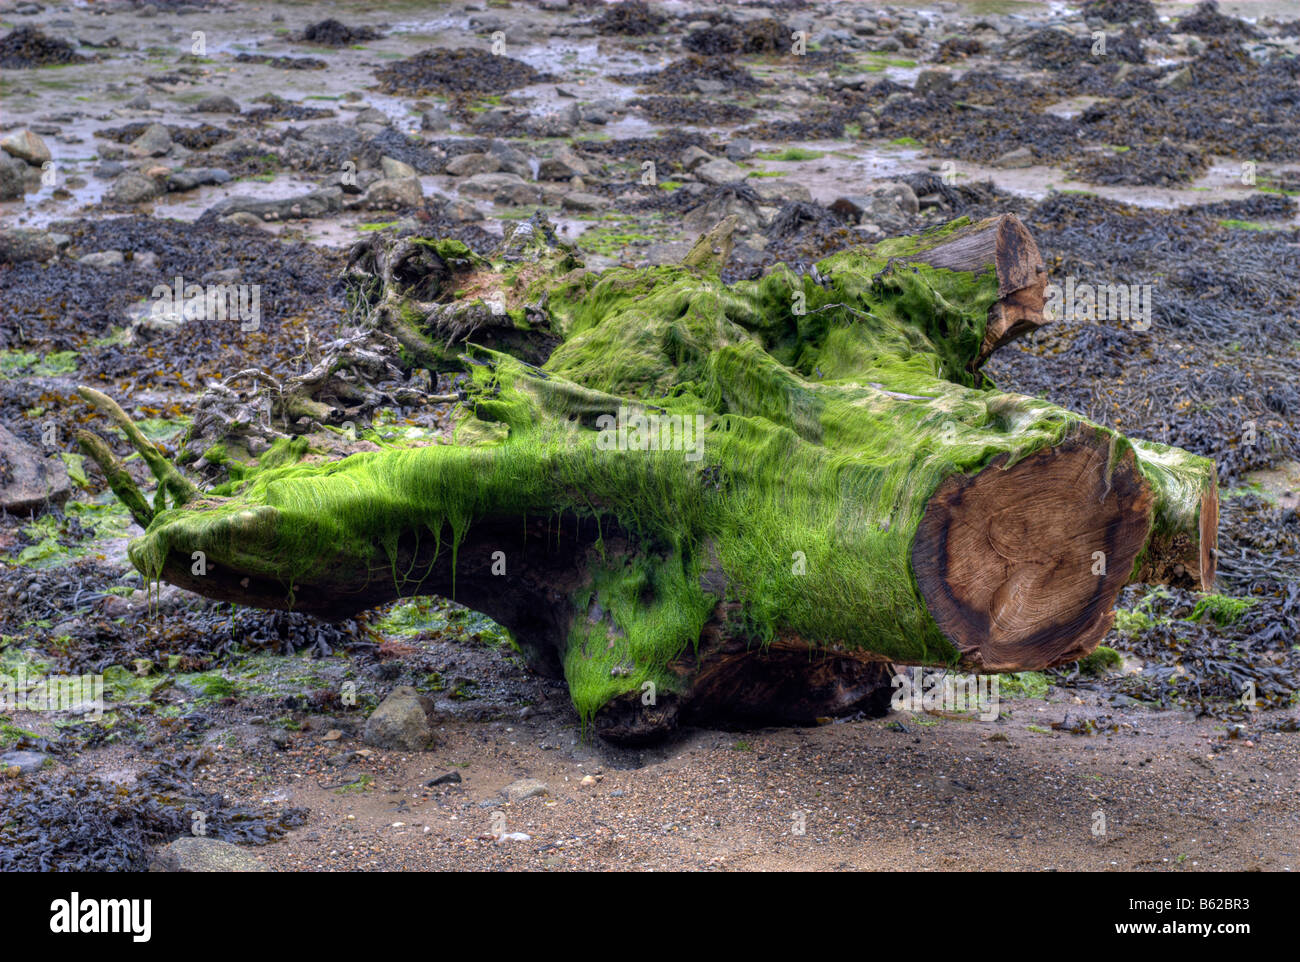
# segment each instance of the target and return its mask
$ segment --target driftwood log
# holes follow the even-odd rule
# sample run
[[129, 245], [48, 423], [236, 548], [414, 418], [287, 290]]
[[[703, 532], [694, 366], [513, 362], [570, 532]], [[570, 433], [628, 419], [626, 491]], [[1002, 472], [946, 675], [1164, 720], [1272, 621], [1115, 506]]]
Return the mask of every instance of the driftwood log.
[[[358, 313], [384, 343], [399, 343], [403, 369], [466, 370], [454, 442], [255, 469], [232, 495], [202, 493], [152, 450], [160, 491], [152, 510], [100, 441], [82, 438], [147, 532], [130, 547], [140, 571], [212, 598], [339, 618], [403, 596], [438, 593], [493, 617], [540, 669], [564, 675], [580, 716], [608, 738], [632, 741], [657, 737], [684, 720], [808, 722], [820, 716], [879, 710], [888, 700], [890, 662], [997, 672], [1045, 668], [1086, 656], [1109, 630], [1119, 590], [1135, 579], [1207, 588], [1214, 582], [1218, 492], [1213, 462], [1167, 446], [1132, 440], [1047, 401], [999, 391], [980, 371], [993, 350], [1042, 324], [1046, 272], [1034, 240], [1015, 216], [1002, 216], [836, 253], [802, 274], [780, 264], [760, 280], [726, 285], [717, 276], [730, 248], [730, 221], [704, 236], [681, 265], [587, 272], [542, 220], [518, 225], [488, 259], [454, 241], [377, 236], [354, 247], [348, 278]], [[120, 423], [127, 417], [105, 396], [83, 395]]]

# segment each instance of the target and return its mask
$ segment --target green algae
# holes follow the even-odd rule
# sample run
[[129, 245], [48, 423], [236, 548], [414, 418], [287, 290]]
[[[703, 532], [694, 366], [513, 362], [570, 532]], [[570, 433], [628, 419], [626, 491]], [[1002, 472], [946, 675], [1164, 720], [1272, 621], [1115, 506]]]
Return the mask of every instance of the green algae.
[[[232, 497], [161, 512], [129, 552], [138, 568], [156, 580], [168, 557], [202, 551], [219, 564], [283, 585], [287, 593], [338, 568], [389, 569], [397, 596], [419, 593], [419, 580], [395, 567], [398, 538], [413, 531], [455, 554], [478, 518], [573, 516], [617, 523], [632, 536], [630, 548], [608, 556], [600, 543], [588, 560], [588, 582], [571, 600], [576, 614], [561, 655], [574, 703], [585, 722], [613, 698], [636, 691], [672, 692], [682, 683], [671, 662], [692, 649], [720, 601], [735, 602], [734, 617], [758, 644], [789, 634], [823, 647], [869, 652], [899, 663], [957, 665], [960, 654], [931, 617], [911, 567], [911, 547], [928, 501], [944, 477], [977, 472], [1002, 457], [1005, 467], [1084, 430], [1112, 440], [1112, 464], [1131, 450], [1156, 493], [1155, 525], [1187, 527], [1190, 497], [1213, 479], [1212, 463], [1160, 445], [1138, 445], [1047, 401], [1001, 392], [977, 369], [990, 306], [999, 298], [995, 271], [957, 273], [911, 260], [966, 224], [961, 220], [932, 232], [834, 255], [817, 264], [820, 281], [779, 266], [760, 279], [726, 286], [714, 275], [680, 266], [610, 270], [599, 276], [576, 269], [567, 249], [553, 250], [526, 285], [526, 296], [546, 294], [548, 323], [561, 342], [541, 368], [484, 347], [457, 352], [470, 377], [455, 443], [363, 453], [330, 464], [266, 463], [231, 490]], [[609, 423], [653, 415], [699, 426], [689, 445], [639, 443], [622, 449], [607, 445]], [[423, 241], [457, 273], [493, 271], [510, 290], [524, 277], [520, 264], [484, 259], [457, 241]], [[417, 329], [423, 316], [408, 310], [404, 320]]]

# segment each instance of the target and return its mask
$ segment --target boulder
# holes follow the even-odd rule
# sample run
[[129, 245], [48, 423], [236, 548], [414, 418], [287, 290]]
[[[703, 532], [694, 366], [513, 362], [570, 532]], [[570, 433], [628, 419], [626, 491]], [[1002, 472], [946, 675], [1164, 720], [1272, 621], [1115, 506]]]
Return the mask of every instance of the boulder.
[[52, 159], [51, 153], [41, 137], [29, 130], [23, 129], [10, 134], [0, 141], [0, 149], [30, 165], [39, 166]]
[[418, 177], [401, 177], [397, 178], [385, 178], [374, 182], [367, 191], [364, 199], [367, 206], [371, 208], [396, 208], [419, 207], [423, 201], [423, 190]]
[[13, 514], [35, 512], [48, 503], [61, 503], [67, 499], [72, 491], [65, 465], [58, 459], [45, 456], [40, 450], [15, 436], [0, 425], [0, 510]]
[[52, 260], [58, 251], [54, 235], [47, 231], [35, 229], [13, 228], [0, 229], [0, 263], [42, 262]]
[[425, 706], [415, 689], [409, 686], [398, 686], [384, 699], [367, 720], [363, 737], [365, 743], [378, 748], [411, 751], [423, 751], [435, 738], [430, 726]]
[[718, 185], [739, 181], [745, 179], [745, 172], [735, 164], [723, 158], [714, 158], [698, 165], [694, 168], [693, 172], [697, 179], [707, 184]]
[[538, 171], [538, 179], [556, 181], [569, 179], [575, 176], [584, 177], [590, 175], [590, 167], [573, 150], [566, 146], [562, 146], [549, 157], [541, 161]]
[[488, 153], [480, 153], [476, 152], [463, 154], [449, 160], [445, 166], [445, 172], [451, 176], [462, 177], [469, 177], [481, 174], [489, 174], [500, 170], [501, 164], [499, 158]]
[[215, 94], [206, 97], [199, 101], [194, 108], [195, 112], [206, 113], [232, 113], [237, 114], [241, 112], [238, 103], [228, 95]]
[[168, 128], [164, 125], [155, 123], [150, 125], [141, 135], [128, 146], [128, 153], [136, 157], [155, 157], [164, 155], [172, 148], [172, 142]]

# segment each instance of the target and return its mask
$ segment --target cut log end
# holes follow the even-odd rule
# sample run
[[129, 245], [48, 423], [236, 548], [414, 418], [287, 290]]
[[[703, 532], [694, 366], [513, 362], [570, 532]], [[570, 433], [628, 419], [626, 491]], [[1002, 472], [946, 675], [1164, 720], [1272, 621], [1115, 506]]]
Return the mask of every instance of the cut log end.
[[1005, 455], [973, 476], [955, 475], [945, 480], [930, 500], [913, 545], [913, 570], [931, 616], [962, 654], [965, 666], [981, 671], [1036, 670], [1075, 660], [1092, 651], [1112, 625], [1114, 604], [1147, 540], [1154, 498], [1129, 452], [1108, 469], [1111, 445], [1097, 431], [1085, 430], [1056, 446], [1042, 450], [1005, 469]]

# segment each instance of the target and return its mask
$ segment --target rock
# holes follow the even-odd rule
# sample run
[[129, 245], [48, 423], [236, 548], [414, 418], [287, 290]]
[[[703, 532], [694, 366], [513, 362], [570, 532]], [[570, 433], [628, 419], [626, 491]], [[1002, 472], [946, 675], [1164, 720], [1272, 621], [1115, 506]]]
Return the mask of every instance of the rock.
[[18, 263], [31, 261], [42, 262], [52, 260], [57, 252], [57, 246], [54, 236], [50, 232], [42, 230], [17, 228], [2, 228], [0, 232], [0, 263]]
[[949, 91], [953, 85], [953, 76], [946, 70], [923, 70], [918, 74], [914, 86], [915, 92], [919, 94], [928, 93], [941, 93]]
[[1006, 153], [995, 159], [991, 164], [996, 167], [1011, 169], [1026, 168], [1031, 166], [1036, 162], [1034, 154], [1030, 148], [1022, 146]]
[[587, 176], [591, 173], [588, 166], [570, 147], [562, 146], [549, 157], [541, 161], [538, 171], [538, 178], [545, 180], [566, 180], [576, 176]]
[[241, 112], [238, 103], [231, 97], [227, 95], [214, 94], [204, 98], [197, 103], [193, 111], [203, 113], [232, 113], [237, 114]]
[[20, 199], [25, 195], [27, 165], [22, 161], [4, 152], [0, 152], [0, 200], [11, 200]]
[[379, 748], [412, 751], [423, 751], [434, 738], [424, 706], [414, 688], [409, 686], [399, 686], [392, 691], [367, 719], [363, 737], [365, 743]]
[[873, 210], [880, 210], [882, 202], [909, 215], [916, 215], [919, 210], [919, 202], [917, 196], [910, 186], [905, 183], [897, 182], [880, 187], [873, 192]]
[[371, 107], [363, 109], [357, 113], [353, 121], [354, 125], [371, 124], [382, 126], [389, 126], [391, 121], [387, 114], [376, 108]]
[[609, 206], [610, 201], [604, 197], [581, 191], [573, 191], [564, 195], [562, 199], [562, 208], [580, 211], [596, 211]]
[[758, 205], [747, 199], [728, 192], [722, 192], [688, 211], [682, 220], [682, 228], [691, 234], [704, 233], [729, 216], [734, 216], [738, 222], [736, 233], [741, 235], [757, 232], [764, 226], [764, 219]]
[[500, 170], [501, 164], [499, 158], [488, 153], [468, 153], [457, 156], [448, 161], [445, 167], [445, 172], [451, 176], [466, 177], [482, 174], [489, 174]]
[[0, 425], [0, 510], [13, 514], [34, 512], [49, 502], [60, 503], [67, 500], [72, 491], [67, 472], [61, 460], [46, 457], [41, 451], [12, 434]]
[[751, 185], [760, 198], [767, 204], [779, 206], [787, 201], [797, 201], [807, 203], [812, 201], [811, 194], [807, 186], [788, 177], [768, 179], [764, 178], [756, 179]]
[[443, 108], [432, 108], [423, 112], [421, 116], [421, 128], [430, 131], [443, 131], [449, 129], [452, 122]]
[[680, 161], [685, 170], [690, 171], [699, 165], [713, 159], [709, 153], [701, 148], [693, 145], [685, 150], [682, 155]]
[[272, 200], [262, 200], [245, 196], [230, 197], [217, 203], [206, 212], [222, 217], [241, 212], [255, 215], [265, 222], [294, 218], [315, 218], [342, 210], [342, 190], [337, 187], [327, 187], [302, 196]]
[[[555, 113], [540, 116], [530, 117], [524, 127], [532, 136], [541, 137], [566, 137], [571, 135], [577, 125], [576, 117], [581, 118], [581, 111], [576, 104], [570, 104], [565, 110]], [[499, 129], [507, 125], [503, 124], [482, 129]]]
[[534, 179], [533, 166], [534, 161], [521, 151], [500, 140], [492, 140], [489, 146], [488, 153], [499, 160], [501, 170], [512, 173], [526, 179]]
[[450, 221], [460, 223], [484, 220], [484, 214], [470, 202], [458, 199], [447, 201], [444, 206], [444, 213]]
[[219, 168], [193, 168], [191, 169], [172, 173], [166, 178], [166, 191], [173, 192], [193, 189], [199, 186], [224, 184], [231, 179], [231, 175], [226, 170]]
[[1193, 81], [1192, 68], [1188, 65], [1162, 77], [1156, 82], [1156, 86], [1161, 89], [1184, 90], [1189, 88]]
[[152, 124], [134, 141], [128, 147], [128, 153], [136, 157], [162, 156], [171, 149], [172, 143], [168, 128], [161, 124]]
[[853, 222], [865, 221], [890, 227], [900, 227], [907, 224], [910, 217], [919, 212], [920, 204], [914, 192], [907, 184], [895, 183], [881, 187], [869, 195], [847, 195], [837, 198], [828, 208]]
[[40, 771], [51, 756], [40, 752], [28, 751], [11, 751], [0, 756], [0, 774], [17, 768], [17, 773], [21, 775], [32, 774]]
[[549, 791], [545, 783], [540, 780], [532, 778], [526, 778], [515, 781], [506, 787], [505, 794], [508, 800], [512, 802], [519, 802], [530, 798], [548, 795]]
[[12, 156], [34, 166], [39, 166], [52, 159], [51, 153], [41, 137], [29, 130], [23, 129], [6, 136], [0, 143], [0, 148]]
[[860, 89], [872, 83], [877, 79], [878, 75], [863, 73], [846, 75], [835, 77], [831, 84], [837, 89]]
[[413, 178], [418, 176], [417, 171], [409, 165], [392, 157], [384, 156], [381, 160], [381, 169], [384, 178], [392, 179]]
[[715, 158], [698, 165], [693, 172], [697, 179], [707, 184], [718, 185], [744, 180], [745, 173], [735, 164], [728, 160], [721, 158]]
[[[347, 147], [360, 143], [360, 135], [356, 130], [339, 124], [318, 124], [303, 128], [300, 132], [301, 138], [309, 143], [331, 147]], [[256, 149], [258, 144], [254, 141], [249, 141], [250, 146]]]
[[126, 102], [125, 107], [134, 110], [151, 110], [151, 104], [146, 94], [140, 93], [130, 100]]
[[159, 262], [159, 256], [154, 252], [148, 251], [134, 253], [131, 263], [133, 268], [138, 270], [151, 271], [157, 270]]
[[458, 772], [450, 772], [426, 782], [426, 787], [434, 787], [446, 784], [461, 784], [462, 778]]
[[78, 264], [102, 270], [123, 266], [125, 259], [123, 253], [116, 250], [108, 250], [86, 254], [79, 259]]
[[680, 264], [693, 247], [693, 243], [686, 241], [652, 243], [647, 247], [643, 255], [647, 264], [653, 266]]
[[128, 172], [116, 179], [109, 189], [105, 196], [108, 201], [119, 204], [134, 204], [143, 203], [154, 199], [162, 193], [163, 187], [153, 179], [135, 172]]
[[376, 181], [367, 190], [364, 200], [366, 205], [371, 208], [395, 208], [418, 207], [423, 203], [423, 191], [418, 177], [407, 177], [403, 178], [387, 178]]
[[219, 217], [217, 222], [237, 226], [262, 228], [263, 222], [260, 218], [253, 214], [244, 211], [240, 211], [225, 216]]
[[120, 161], [103, 161], [94, 168], [93, 175], [100, 179], [110, 180], [122, 174], [126, 168]]
[[149, 868], [149, 872], [268, 872], [268, 867], [244, 849], [231, 843], [206, 837], [191, 836], [180, 838], [160, 848], [155, 854]]
[[[474, 175], [465, 179], [459, 186], [462, 192], [471, 196], [490, 198], [494, 200], [498, 197], [511, 198], [505, 202], [516, 203], [536, 203], [541, 196], [537, 187], [523, 180], [519, 175], [505, 172], [497, 172]], [[515, 200], [522, 197], [531, 199]]]
[[726, 151], [727, 159], [736, 162], [749, 159], [753, 154], [753, 142], [747, 138], [738, 138], [726, 144]]

